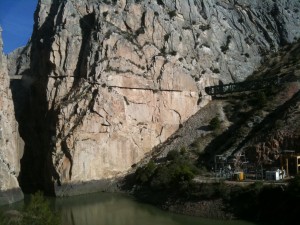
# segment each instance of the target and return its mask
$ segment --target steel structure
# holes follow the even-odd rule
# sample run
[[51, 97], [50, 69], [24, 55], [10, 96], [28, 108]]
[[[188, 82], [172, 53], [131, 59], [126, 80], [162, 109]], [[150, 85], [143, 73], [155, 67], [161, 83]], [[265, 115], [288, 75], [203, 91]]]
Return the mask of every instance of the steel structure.
[[256, 90], [263, 89], [273, 86], [278, 86], [283, 83], [296, 81], [300, 79], [295, 76], [287, 75], [283, 75], [285, 76], [275, 76], [262, 79], [250, 80], [242, 82], [232, 83], [220, 85], [211, 86], [205, 87], [205, 92], [209, 95], [215, 96], [216, 95], [223, 95], [237, 92], [252, 91]]

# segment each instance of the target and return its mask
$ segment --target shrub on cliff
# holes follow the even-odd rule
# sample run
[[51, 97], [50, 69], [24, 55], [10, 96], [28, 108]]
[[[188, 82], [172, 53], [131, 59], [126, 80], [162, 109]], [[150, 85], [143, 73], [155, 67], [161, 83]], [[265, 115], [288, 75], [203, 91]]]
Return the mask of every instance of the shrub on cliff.
[[217, 115], [216, 117], [215, 117], [210, 121], [209, 125], [210, 127], [213, 131], [213, 136], [215, 136], [215, 137], [220, 135], [222, 132], [222, 127], [221, 129], [222, 123], [222, 122]]
[[255, 95], [255, 101], [257, 106], [260, 107], [264, 107], [267, 103], [268, 102], [267, 97], [265, 93], [266, 92], [259, 91], [261, 92], [257, 92]]
[[180, 159], [181, 160], [173, 161], [173, 162], [166, 165], [160, 166], [157, 170], [154, 177], [153, 178], [151, 184], [151, 188], [156, 190], [169, 189], [177, 189], [177, 190], [184, 187], [190, 183], [195, 176], [196, 172], [196, 171], [193, 166], [188, 162], [184, 160]]
[[136, 170], [135, 175], [135, 180], [137, 184], [139, 184], [143, 185], [148, 183], [153, 175], [156, 169], [156, 167], [155, 163], [151, 160], [149, 163], [142, 167], [140, 167]]
[[175, 191], [173, 190], [180, 191], [185, 190], [189, 185], [192, 180], [198, 172], [198, 169], [187, 159], [185, 155], [185, 151], [180, 152], [178, 151], [170, 151], [167, 157], [168, 161], [157, 165], [152, 161], [151, 161], [146, 165], [137, 169], [135, 173], [135, 177], [136, 183], [142, 187], [151, 189], [153, 191]]
[[166, 155], [167, 160], [174, 160], [178, 158], [179, 156], [180, 158], [180, 152], [176, 150], [172, 150], [168, 152], [167, 157]]
[[210, 122], [209, 124], [210, 126], [213, 130], [217, 130], [221, 128], [221, 119], [220, 121], [219, 117], [214, 117]]

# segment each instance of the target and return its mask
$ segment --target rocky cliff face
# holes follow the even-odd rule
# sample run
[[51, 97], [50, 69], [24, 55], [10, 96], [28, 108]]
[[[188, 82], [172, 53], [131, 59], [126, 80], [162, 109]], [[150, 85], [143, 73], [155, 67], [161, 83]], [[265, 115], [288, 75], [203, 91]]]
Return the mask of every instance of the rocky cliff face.
[[[40, 0], [35, 16], [35, 25], [30, 46], [30, 71], [24, 74], [33, 81], [28, 102], [28, 108], [23, 111], [27, 121], [22, 123], [22, 130], [26, 143], [26, 153], [23, 159], [23, 174], [21, 179], [26, 190], [25, 182], [37, 182], [36, 188], [46, 185], [50, 192], [60, 195], [68, 195], [74, 193], [73, 185], [114, 178], [122, 175], [133, 165], [145, 156], [155, 146], [163, 142], [178, 129], [180, 125], [211, 99], [204, 92], [205, 86], [222, 82], [226, 83], [245, 79], [259, 64], [264, 52], [277, 50], [279, 46], [300, 36], [299, 1], [285, 0], [270, 1], [220, 0], [205, 1], [199, 0], [185, 0], [171, 1], [167, 0], [147, 1], [122, 0], [118, 1], [70, 0]], [[40, 158], [32, 163], [31, 158]], [[28, 169], [29, 162], [34, 169]]]
[[[300, 153], [300, 82], [300, 39], [296, 42], [285, 46], [275, 53], [269, 55], [265, 58], [264, 63], [248, 79], [259, 79], [269, 77], [279, 78], [281, 83], [279, 86], [270, 86], [267, 88], [259, 90], [235, 93], [215, 96], [212, 101], [187, 120], [180, 129], [173, 134], [166, 142], [156, 147], [155, 153], [141, 161], [140, 165], [147, 163], [150, 159], [159, 161], [167, 155], [170, 150], [178, 150], [183, 147], [191, 153], [195, 153], [196, 155], [191, 154], [191, 160], [198, 158], [199, 165], [205, 166], [210, 169], [214, 164], [216, 155], [223, 155], [228, 161], [233, 163], [238, 170], [248, 168], [252, 165], [262, 165], [265, 169], [280, 166], [280, 155], [283, 150], [293, 150], [296, 154]], [[218, 118], [220, 122], [219, 128], [209, 125], [213, 118]], [[245, 167], [243, 163], [246, 161], [250, 163]]]
[[258, 76], [270, 74], [286, 75], [291, 77], [293, 82], [284, 85], [284, 87], [278, 94], [273, 96], [272, 101], [267, 105], [278, 105], [276, 110], [270, 111], [270, 115], [263, 122], [261, 128], [253, 133], [242, 148], [250, 160], [261, 162], [267, 164], [271, 164], [275, 162], [279, 159], [282, 150], [293, 150], [299, 154], [300, 152], [300, 84], [300, 40], [296, 43], [286, 47], [278, 53], [271, 56], [266, 62], [260, 71], [258, 71]]
[[19, 184], [17, 178], [19, 174], [20, 170], [20, 160], [23, 154], [23, 149], [24, 145], [22, 140], [19, 135], [18, 130], [18, 124], [15, 119], [14, 106], [13, 104], [11, 92], [9, 88], [9, 83], [10, 83], [7, 70], [7, 63], [6, 56], [2, 53], [3, 45], [1, 33], [2, 31], [0, 26], [0, 205], [11, 203], [22, 199], [23, 197], [22, 191], [20, 189]]

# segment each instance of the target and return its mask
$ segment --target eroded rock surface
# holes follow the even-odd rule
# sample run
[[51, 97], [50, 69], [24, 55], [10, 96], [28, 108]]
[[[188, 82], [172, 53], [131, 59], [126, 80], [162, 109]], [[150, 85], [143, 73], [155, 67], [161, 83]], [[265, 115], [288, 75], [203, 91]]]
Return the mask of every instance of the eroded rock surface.
[[15, 119], [14, 107], [11, 92], [9, 86], [10, 81], [8, 76], [7, 67], [7, 63], [6, 56], [2, 53], [3, 45], [1, 34], [2, 30], [0, 26], [0, 205], [11, 203], [23, 199], [23, 194], [20, 189], [19, 184], [17, 179], [20, 171], [20, 160], [23, 154], [23, 149], [24, 145], [22, 140], [19, 135], [18, 130], [18, 124]]
[[35, 26], [31, 41], [30, 75], [32, 80], [30, 108], [26, 112], [28, 116], [24, 126], [27, 146], [27, 164], [36, 151], [41, 156], [36, 165], [38, 171], [34, 176], [24, 170], [23, 180], [30, 179], [39, 180], [58, 195], [69, 195], [75, 192], [71, 186], [87, 182], [103, 180], [121, 176], [133, 165], [143, 158], [155, 146], [165, 141], [185, 121], [210, 100], [203, 90], [205, 86], [242, 80], [252, 73], [259, 64], [263, 54], [269, 51], [276, 51], [280, 45], [292, 41], [300, 36], [299, 2], [290, 0], [269, 1], [222, 0], [204, 1], [196, 0], [118, 1], [68, 0], [64, 1], [52, 0], [40, 0], [35, 17]]

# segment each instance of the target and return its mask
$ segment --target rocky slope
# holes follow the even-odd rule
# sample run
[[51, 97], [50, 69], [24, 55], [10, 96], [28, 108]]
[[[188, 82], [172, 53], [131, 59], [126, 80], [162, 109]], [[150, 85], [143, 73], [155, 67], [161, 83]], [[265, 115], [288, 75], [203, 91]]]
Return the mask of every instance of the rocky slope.
[[[278, 75], [282, 81], [281, 85], [276, 87], [271, 87], [264, 90], [215, 96], [211, 102], [201, 109], [184, 123], [182, 127], [176, 132], [164, 143], [156, 147], [156, 152], [141, 163], [147, 162], [151, 158], [160, 158], [165, 157], [170, 150], [175, 150], [184, 147], [200, 155], [199, 163], [207, 166], [212, 163], [216, 154], [223, 154], [230, 159], [234, 158], [238, 165], [244, 158], [240, 160], [240, 155], [244, 155], [249, 163], [261, 164], [265, 167], [272, 166], [279, 166], [279, 158], [281, 150], [293, 150], [299, 154], [300, 134], [299, 126], [300, 98], [300, 40], [295, 43], [287, 45], [278, 52], [265, 57], [263, 64], [247, 79], [259, 79]], [[209, 125], [211, 120], [217, 117], [221, 122], [220, 128], [215, 130]]]
[[300, 69], [300, 40], [297, 43], [287, 46], [277, 53], [269, 56], [263, 66], [259, 68], [254, 77], [271, 76], [275, 74], [288, 78], [290, 82], [285, 84], [273, 95], [267, 101], [265, 105], [259, 113], [263, 116], [264, 120], [260, 123], [258, 127], [249, 133], [243, 144], [239, 146], [241, 151], [245, 152], [247, 157], [251, 160], [261, 162], [267, 164], [274, 164], [279, 158], [280, 152], [283, 150], [293, 150], [297, 153], [300, 153]]
[[[274, 54], [270, 54], [265, 58], [263, 63], [247, 80], [273, 77], [280, 80], [280, 85], [270, 86], [266, 88], [250, 91], [221, 94], [214, 96], [212, 101], [202, 108], [185, 122], [168, 140], [155, 148], [151, 155], [143, 160], [132, 170], [136, 171], [128, 175], [124, 181], [124, 189], [129, 190], [140, 200], [157, 205], [169, 211], [197, 216], [219, 218], [237, 218], [279, 224], [283, 224], [297, 217], [294, 202], [299, 201], [299, 187], [298, 176], [292, 179], [296, 171], [290, 168], [288, 180], [272, 183], [266, 181], [257, 182], [251, 179], [251, 172], [262, 168], [266, 170], [280, 166], [280, 151], [285, 150], [293, 150], [300, 155], [300, 39], [295, 43], [287, 45]], [[236, 182], [228, 179], [223, 182], [217, 182], [216, 173], [211, 172], [215, 169], [215, 156], [220, 154], [231, 163], [231, 169], [245, 171], [248, 180], [244, 182]], [[220, 121], [219, 126], [214, 125], [211, 121], [216, 121], [215, 117]], [[193, 170], [192, 163], [196, 164], [199, 170]], [[292, 208], [281, 207], [283, 204]], [[286, 202], [280, 205], [276, 202]]]
[[2, 30], [0, 26], [0, 205], [11, 203], [23, 199], [23, 194], [21, 190], [17, 179], [20, 171], [20, 160], [23, 154], [23, 150], [24, 146], [23, 142], [19, 135], [18, 130], [18, 124], [15, 119], [14, 108], [11, 92], [9, 88], [10, 81], [8, 76], [7, 65], [7, 61], [6, 57], [2, 52], [3, 48], [2, 35], [1, 36]]
[[[109, 181], [124, 174], [133, 165], [143, 158], [155, 146], [163, 142], [173, 133], [191, 116], [210, 101], [210, 97], [205, 94], [203, 87], [221, 82], [225, 83], [243, 80], [255, 70], [266, 52], [275, 51], [283, 44], [294, 41], [300, 34], [299, 1], [283, 0], [274, 1], [216, 0], [211, 1], [189, 0], [171, 1], [167, 0], [147, 1], [122, 0], [118, 1], [70, 0], [40, 0], [35, 16], [34, 32], [26, 51], [21, 52], [21, 60], [17, 61], [18, 74], [24, 74], [26, 80], [30, 80], [31, 84], [26, 106], [20, 118], [22, 135], [26, 143], [25, 155], [22, 160], [22, 171], [21, 182], [25, 191], [42, 188], [55, 195], [67, 195], [108, 188]], [[79, 186], [84, 187], [78, 191]]]

